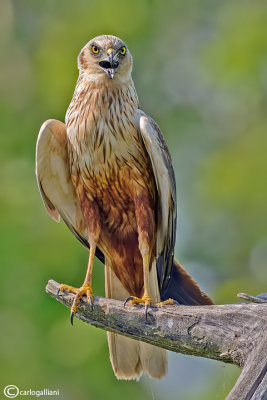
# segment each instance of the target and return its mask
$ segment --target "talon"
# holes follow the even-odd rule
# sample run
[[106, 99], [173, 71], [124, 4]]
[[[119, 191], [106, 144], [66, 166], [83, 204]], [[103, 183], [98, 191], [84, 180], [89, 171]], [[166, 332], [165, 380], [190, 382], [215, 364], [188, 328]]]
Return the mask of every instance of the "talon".
[[[60, 284], [60, 285], [57, 290], [57, 297], [62, 293], [63, 293], [65, 289], [65, 285], [64, 284]], [[71, 292], [71, 287], [68, 288], [70, 288], [69, 292]]]
[[130, 296], [127, 298], [126, 299], [124, 302], [124, 308], [127, 303], [128, 302], [131, 300], [134, 300], [134, 297], [132, 296]]
[[90, 285], [84, 285], [79, 288], [76, 288], [68, 285], [62, 284], [61, 284], [57, 290], [57, 296], [61, 293], [59, 292], [67, 291], [67, 292], [75, 294], [75, 296], [72, 304], [70, 318], [71, 324], [73, 325], [74, 316], [75, 316], [78, 305], [83, 295], [86, 295], [88, 303], [90, 304], [92, 310], [93, 308], [93, 294], [92, 289]]
[[179, 305], [178, 301], [174, 300], [173, 301], [173, 305]]
[[72, 326], [73, 324], [74, 316], [75, 316], [77, 308], [77, 304], [75, 304], [76, 299], [75, 299], [73, 304], [71, 308], [71, 313], [70, 318]]
[[75, 315], [73, 311], [71, 311], [70, 317], [71, 325], [73, 325], [73, 323], [74, 315]]
[[148, 308], [150, 304], [150, 303], [146, 304], [145, 305], [145, 316], [147, 322], [148, 311]]
[[149, 315], [148, 310], [150, 306], [153, 302], [151, 297], [149, 296], [144, 296], [141, 298], [139, 298], [135, 296], [130, 296], [124, 301], [124, 305], [125, 307], [126, 303], [130, 301], [132, 305], [133, 304], [136, 305], [140, 304], [144, 304], [145, 308], [145, 314], [146, 320], [147, 322], [148, 313]]
[[92, 298], [90, 295], [87, 295], [87, 300], [90, 305], [92, 311], [94, 308], [94, 306]]

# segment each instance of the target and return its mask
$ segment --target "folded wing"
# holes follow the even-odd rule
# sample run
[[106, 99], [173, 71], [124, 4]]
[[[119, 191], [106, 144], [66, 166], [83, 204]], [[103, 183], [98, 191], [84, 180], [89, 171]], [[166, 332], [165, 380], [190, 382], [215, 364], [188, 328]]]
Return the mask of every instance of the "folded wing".
[[[71, 179], [68, 157], [66, 125], [60, 121], [54, 120], [48, 120], [42, 125], [38, 136], [36, 150], [36, 174], [38, 185], [44, 205], [48, 213], [55, 221], [59, 222], [61, 217], [72, 232], [83, 245], [88, 248], [87, 234], [83, 217], [78, 199], [73, 185]], [[102, 261], [104, 259], [102, 254]]]
[[176, 189], [174, 173], [169, 152], [160, 129], [153, 119], [140, 110], [136, 111], [136, 127], [139, 132], [145, 148], [151, 161], [152, 166], [157, 189], [157, 240], [156, 245], [157, 267], [158, 277], [160, 292], [164, 291], [167, 287], [170, 279], [173, 262], [176, 228]]

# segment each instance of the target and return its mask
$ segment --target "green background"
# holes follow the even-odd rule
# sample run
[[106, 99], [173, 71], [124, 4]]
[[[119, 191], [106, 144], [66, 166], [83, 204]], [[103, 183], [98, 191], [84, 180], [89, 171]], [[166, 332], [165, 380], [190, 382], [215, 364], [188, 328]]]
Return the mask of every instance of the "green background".
[[[128, 45], [134, 57], [133, 75], [142, 108], [156, 120], [162, 129], [171, 152], [176, 174], [179, 212], [176, 251], [176, 256], [218, 304], [235, 302], [237, 293], [242, 291], [255, 295], [266, 290], [267, 223], [266, 219], [267, 71], [267, 1], [171, 0], [137, 0], [133, 2], [120, 0], [73, 0], [0, 0], [0, 83], [1, 87], [0, 124], [1, 189], [0, 193], [1, 223], [0, 241], [1, 271], [0, 390], [12, 383], [23, 389], [60, 389], [60, 399], [141, 399], [221, 400], [225, 398], [239, 373], [238, 368], [209, 360], [170, 353], [169, 374], [158, 382], [142, 376], [139, 383], [116, 381], [110, 366], [105, 332], [75, 320], [74, 328], [69, 324], [69, 311], [44, 293], [44, 288], [49, 278], [79, 287], [84, 278], [88, 254], [62, 223], [58, 225], [49, 218], [42, 205], [34, 175], [35, 142], [42, 122], [50, 118], [64, 120], [65, 112], [71, 99], [77, 77], [76, 56], [87, 41], [99, 34], [113, 34], [122, 38]], [[93, 280], [94, 294], [104, 296], [104, 274], [102, 265], [96, 261]]]

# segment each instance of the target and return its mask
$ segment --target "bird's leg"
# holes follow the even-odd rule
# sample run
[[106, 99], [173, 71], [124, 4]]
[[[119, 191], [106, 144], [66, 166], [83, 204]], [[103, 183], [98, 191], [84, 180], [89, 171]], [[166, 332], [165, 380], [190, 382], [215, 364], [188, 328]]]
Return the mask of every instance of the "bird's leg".
[[58, 294], [65, 291], [75, 294], [75, 296], [71, 309], [71, 322], [73, 325], [73, 318], [76, 313], [78, 304], [80, 300], [83, 295], [86, 295], [88, 303], [93, 307], [93, 303], [92, 280], [92, 275], [93, 263], [96, 247], [96, 245], [90, 247], [89, 259], [88, 266], [85, 278], [83, 283], [81, 287], [80, 288], [76, 288], [65, 284], [61, 284], [58, 290]]
[[143, 191], [135, 198], [135, 210], [137, 225], [139, 250], [142, 256], [143, 264], [143, 269], [144, 289], [142, 299], [135, 296], [130, 296], [124, 301], [124, 306], [129, 300], [131, 304], [138, 304], [143, 303], [145, 306], [145, 313], [147, 318], [148, 307], [152, 304], [159, 306], [166, 305], [172, 305], [176, 303], [173, 299], [169, 299], [161, 302], [156, 303], [152, 297], [150, 293], [149, 276], [151, 257], [152, 250], [154, 246], [155, 240], [156, 229], [155, 228], [155, 216], [153, 211], [150, 205], [148, 194]]
[[143, 303], [145, 306], [145, 312], [146, 318], [147, 320], [148, 309], [151, 305], [160, 306], [169, 305], [173, 305], [178, 304], [176, 301], [170, 298], [166, 300], [159, 302], [155, 302], [152, 298], [150, 294], [149, 285], [149, 254], [144, 254], [143, 257], [143, 266], [144, 286], [144, 290], [142, 298], [139, 298], [135, 296], [131, 296], [127, 298], [124, 302], [124, 306], [128, 301], [132, 304], [139, 304]]
[[84, 281], [82, 285], [79, 289], [78, 292], [75, 297], [71, 308], [71, 321], [73, 321], [73, 316], [75, 315], [77, 308], [77, 306], [82, 295], [86, 295], [88, 303], [93, 307], [93, 299], [92, 282], [92, 278], [93, 262], [96, 248], [96, 244], [90, 247], [90, 249], [88, 267]]
[[58, 294], [65, 291], [75, 294], [75, 297], [71, 309], [71, 322], [73, 325], [73, 319], [75, 314], [77, 310], [77, 307], [82, 296], [86, 295], [88, 303], [93, 307], [92, 275], [93, 265], [94, 258], [96, 249], [96, 244], [99, 238], [100, 232], [100, 216], [97, 204], [93, 201], [91, 201], [86, 197], [81, 203], [81, 207], [87, 224], [88, 230], [88, 240], [90, 245], [89, 258], [87, 270], [85, 278], [83, 283], [80, 288], [76, 288], [65, 284], [61, 284], [58, 290]]
[[143, 278], [144, 282], [143, 287], [143, 294], [142, 298], [131, 296], [125, 300], [125, 305], [129, 300], [133, 304], [138, 304], [142, 303], [145, 304], [145, 311], [147, 316], [147, 311], [149, 306], [154, 302], [151, 296], [149, 286], [149, 273], [151, 258], [151, 254], [153, 246], [155, 239], [155, 220], [154, 213], [151, 207], [148, 195], [146, 191], [142, 191], [135, 199], [135, 212], [137, 225], [139, 250], [141, 254], [143, 263]]
[[150, 294], [149, 285], [149, 260], [150, 258], [148, 253], [147, 253], [142, 256], [143, 260], [143, 268], [144, 286], [144, 290], [142, 298], [137, 297], [135, 296], [131, 296], [126, 299], [124, 303], [124, 306], [129, 300], [131, 304], [143, 304], [145, 305], [145, 309], [146, 319], [147, 317], [148, 308], [151, 304], [155, 304]]

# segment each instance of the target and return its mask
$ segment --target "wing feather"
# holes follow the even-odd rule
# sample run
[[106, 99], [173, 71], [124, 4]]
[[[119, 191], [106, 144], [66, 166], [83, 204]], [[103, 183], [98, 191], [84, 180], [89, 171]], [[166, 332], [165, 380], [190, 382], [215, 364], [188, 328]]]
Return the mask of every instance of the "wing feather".
[[83, 217], [73, 184], [72, 183], [69, 168], [67, 146], [67, 137], [65, 124], [56, 120], [48, 120], [42, 125], [38, 136], [36, 150], [36, 172], [37, 182], [44, 205], [48, 213], [55, 221], [59, 222], [61, 217], [78, 240], [88, 247], [87, 234]]
[[155, 123], [153, 119], [140, 110], [136, 110], [136, 125], [139, 132], [152, 165], [155, 180], [157, 188], [157, 240], [156, 244], [157, 268], [160, 292], [164, 291], [169, 283], [173, 262], [176, 231], [176, 217], [177, 213], [176, 204], [176, 189], [175, 178], [170, 155], [159, 126]]
[[[88, 237], [85, 223], [75, 189], [72, 183], [69, 166], [67, 146], [67, 138], [66, 125], [59, 121], [51, 119], [46, 121], [41, 127], [37, 140], [36, 151], [36, 172], [37, 182], [44, 205], [49, 215], [58, 223], [61, 217], [75, 237], [87, 248], [89, 248]], [[103, 263], [105, 262], [103, 254], [98, 247], [95, 254]]]

